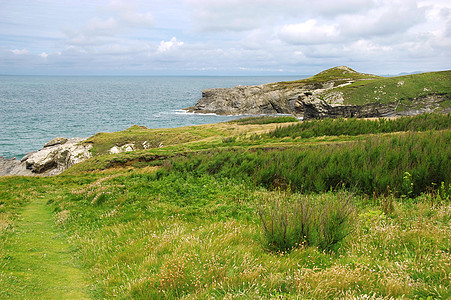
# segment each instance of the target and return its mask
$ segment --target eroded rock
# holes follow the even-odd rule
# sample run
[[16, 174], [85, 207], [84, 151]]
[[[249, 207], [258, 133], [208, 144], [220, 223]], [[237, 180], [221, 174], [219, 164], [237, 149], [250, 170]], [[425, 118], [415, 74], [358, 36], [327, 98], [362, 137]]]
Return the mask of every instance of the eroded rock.
[[11, 175], [30, 175], [45, 176], [58, 175], [73, 165], [83, 161], [91, 157], [92, 156], [89, 150], [92, 148], [92, 145], [83, 143], [86, 138], [75, 138], [69, 139], [61, 138], [57, 138], [45, 144], [43, 149], [35, 152], [31, 152], [24, 156], [20, 161], [14, 158], [10, 159], [0, 158], [0, 176]]

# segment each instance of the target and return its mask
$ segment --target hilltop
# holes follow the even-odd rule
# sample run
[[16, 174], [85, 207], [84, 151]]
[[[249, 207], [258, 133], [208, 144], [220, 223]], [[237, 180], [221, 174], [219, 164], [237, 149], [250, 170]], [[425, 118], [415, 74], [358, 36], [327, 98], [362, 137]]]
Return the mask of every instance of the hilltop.
[[333, 117], [384, 117], [400, 115], [414, 115], [426, 112], [449, 112], [451, 108], [451, 71], [434, 72], [393, 77], [387, 78], [369, 74], [360, 73], [346, 66], [339, 66], [321, 72], [309, 78], [295, 81], [272, 83], [255, 86], [239, 86], [231, 88], [225, 88], [207, 89], [202, 92], [202, 98], [192, 107], [185, 110], [197, 113], [214, 113], [226, 115], [248, 114], [252, 115], [267, 114], [291, 114], [307, 119]]

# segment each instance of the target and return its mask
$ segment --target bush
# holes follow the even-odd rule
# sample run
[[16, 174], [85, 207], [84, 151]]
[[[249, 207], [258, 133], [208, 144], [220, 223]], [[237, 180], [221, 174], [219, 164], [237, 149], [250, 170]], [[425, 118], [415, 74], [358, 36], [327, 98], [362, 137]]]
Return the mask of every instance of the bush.
[[[371, 195], [386, 195], [389, 189], [396, 196], [415, 197], [433, 188], [435, 191], [439, 188], [438, 184], [443, 182], [446, 188], [451, 182], [451, 146], [451, 130], [444, 131], [412, 132], [393, 135], [369, 137], [365, 140], [352, 142], [276, 149], [223, 149], [212, 151], [197, 152], [183, 157], [175, 157], [172, 162], [173, 170], [182, 173], [208, 174], [220, 177], [225, 177], [251, 181], [255, 184], [270, 189], [291, 187], [293, 192], [316, 193], [326, 192], [342, 185], [348, 188], [355, 188], [356, 192]], [[407, 171], [410, 175], [405, 179]]]
[[306, 121], [290, 126], [280, 127], [267, 134], [270, 137], [282, 138], [287, 137], [295, 138], [299, 137], [304, 138], [308, 138], [322, 136], [338, 136], [342, 135], [353, 136], [364, 134], [373, 134], [409, 131], [420, 131], [451, 129], [451, 114], [423, 114], [416, 116], [408, 116], [395, 119], [386, 119], [382, 118], [374, 120], [358, 119], [341, 119], [327, 119]]
[[300, 120], [293, 116], [262, 116], [258, 117], [249, 117], [237, 119], [238, 120], [228, 121], [231, 123], [236, 123], [242, 125], [256, 124], [260, 124], [283, 123], [296, 122], [300, 122], [298, 121]]
[[262, 224], [263, 231], [266, 241], [268, 249], [275, 252], [282, 252], [289, 251], [298, 247], [315, 246], [324, 251], [331, 251], [335, 250], [339, 247], [340, 243], [351, 231], [352, 216], [354, 211], [354, 207], [352, 201], [352, 195], [344, 192], [340, 192], [336, 194], [330, 193], [315, 197], [311, 196], [302, 196], [298, 199], [292, 200], [284, 194], [279, 193], [277, 197], [265, 201], [260, 206], [258, 211]]

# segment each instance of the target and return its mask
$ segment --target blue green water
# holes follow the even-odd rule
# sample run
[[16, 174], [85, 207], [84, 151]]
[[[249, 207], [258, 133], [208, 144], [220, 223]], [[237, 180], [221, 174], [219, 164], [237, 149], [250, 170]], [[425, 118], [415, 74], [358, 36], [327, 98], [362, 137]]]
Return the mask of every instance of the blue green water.
[[56, 137], [89, 137], [98, 132], [112, 132], [126, 129], [133, 125], [143, 125], [149, 128], [166, 128], [226, 121], [237, 117], [210, 115], [190, 114], [184, 113], [181, 109], [194, 105], [201, 96], [202, 88], [229, 87], [240, 85], [253, 85], [279, 81], [300, 79], [302, 77], [63, 77], [41, 76], [0, 76], [0, 156], [20, 158], [27, 153], [42, 148], [43, 144]]

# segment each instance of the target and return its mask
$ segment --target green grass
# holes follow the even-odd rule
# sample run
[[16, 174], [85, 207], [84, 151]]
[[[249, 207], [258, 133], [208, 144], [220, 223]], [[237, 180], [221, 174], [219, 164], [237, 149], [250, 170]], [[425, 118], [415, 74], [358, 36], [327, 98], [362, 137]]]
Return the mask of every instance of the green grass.
[[402, 76], [359, 81], [347, 86], [334, 89], [334, 91], [342, 92], [345, 100], [344, 104], [353, 105], [360, 105], [373, 102], [388, 103], [399, 101], [401, 106], [403, 105], [407, 106], [411, 104], [412, 99], [427, 96], [433, 94], [444, 95], [448, 95], [448, 99], [446, 103], [450, 103], [451, 83], [451, 71], [444, 71], [440, 72], [434, 72], [419, 74]]
[[346, 83], [350, 81], [355, 81], [360, 82], [360, 80], [369, 80], [377, 78], [381, 78], [379, 76], [368, 74], [359, 73], [351, 69], [351, 72], [346, 71], [336, 67], [335, 67], [319, 73], [311, 77], [304, 79], [295, 81], [281, 82], [269, 84], [270, 87], [278, 89], [289, 89], [306, 87], [307, 86], [314, 89], [318, 89], [323, 88], [323, 84], [328, 82], [335, 81], [334, 86]]
[[9, 186], [14, 189], [31, 190], [32, 195], [22, 195], [29, 201], [20, 212], [20, 219], [16, 219], [14, 223], [9, 222], [9, 226], [0, 231], [0, 242], [2, 246], [0, 252], [0, 298], [45, 299], [88, 299], [88, 285], [83, 273], [75, 264], [71, 254], [71, 247], [64, 232], [55, 226], [51, 209], [46, 205], [48, 197], [43, 191], [37, 192], [43, 184], [36, 180], [29, 180], [29, 184], [39, 188], [19, 187], [21, 184]]
[[451, 129], [451, 114], [423, 114], [411, 117], [403, 117], [395, 119], [384, 119], [384, 118], [372, 120], [358, 119], [335, 119], [313, 120], [306, 122], [301, 122], [297, 124], [278, 128], [267, 135], [267, 136], [281, 138], [285, 137], [298, 138], [306, 138], [324, 136], [342, 136], [340, 135], [353, 136], [367, 134], [374, 134], [400, 132], [413, 131], [441, 130], [446, 129]]
[[[257, 188], [251, 184], [237, 180], [219, 179], [210, 175], [199, 176], [160, 175], [153, 173], [117, 172], [104, 176], [78, 175], [76, 183], [69, 183], [72, 176], [40, 182], [53, 194], [55, 215], [61, 230], [66, 232], [78, 261], [89, 276], [91, 298], [148, 298], [152, 299], [185, 297], [194, 299], [239, 297], [270, 298], [278, 296], [323, 299], [369, 295], [377, 297], [429, 297], [445, 299], [450, 296], [449, 276], [451, 269], [448, 262], [450, 257], [450, 202], [437, 199], [435, 195], [426, 195], [410, 200], [391, 199], [393, 208], [385, 214], [377, 198], [354, 196], [352, 200], [357, 208], [353, 230], [343, 241], [338, 251], [323, 252], [314, 247], [301, 247], [287, 253], [274, 253], [266, 251], [262, 229], [256, 212], [261, 199], [277, 198], [279, 192]], [[335, 197], [333, 193], [308, 196], [313, 199]]]
[[270, 116], [262, 116], [258, 117], [251, 117], [236, 119], [238, 120], [228, 121], [231, 123], [235, 123], [244, 125], [253, 124], [263, 124], [280, 123], [299, 122], [299, 121], [296, 117], [290, 116], [276, 116], [278, 117]]
[[[372, 127], [374, 123], [339, 123], [359, 135], [340, 133], [340, 126], [329, 132], [330, 136], [289, 136], [294, 132], [303, 132], [298, 126], [286, 136], [273, 136], [269, 133], [292, 123], [248, 124], [226, 123], [206, 126], [161, 130], [134, 128], [123, 132], [99, 135], [91, 140], [97, 148], [96, 156], [59, 176], [48, 178], [2, 177], [0, 184], [0, 298], [21, 299], [27, 298], [158, 299], [205, 299], [209, 298], [268, 299], [369, 299], [447, 299], [451, 297], [451, 239], [450, 128], [434, 126], [443, 123], [442, 116], [430, 116], [399, 120], [419, 127], [409, 132], [359, 132], [358, 128]], [[289, 251], [271, 251], [258, 211], [265, 202], [278, 201], [285, 208], [298, 199], [307, 199], [309, 203], [331, 203], [342, 196], [343, 189], [353, 192], [349, 199], [354, 209], [349, 224], [344, 225], [340, 243], [324, 252], [314, 242], [302, 243]], [[99, 155], [116, 143], [145, 140], [152, 136], [158, 136], [167, 141], [163, 147], [113, 155]], [[321, 121], [316, 127], [331, 127], [330, 121]], [[186, 142], [181, 141], [184, 135], [188, 136]]]

